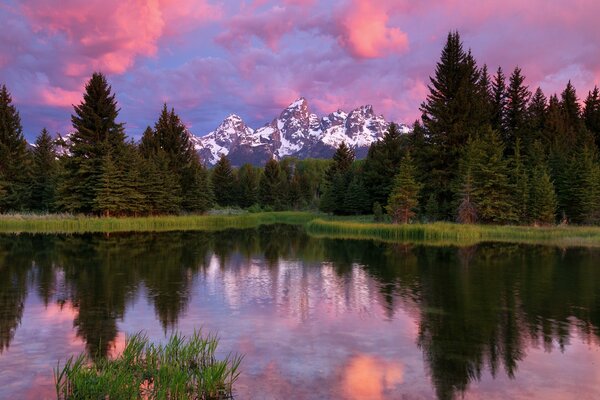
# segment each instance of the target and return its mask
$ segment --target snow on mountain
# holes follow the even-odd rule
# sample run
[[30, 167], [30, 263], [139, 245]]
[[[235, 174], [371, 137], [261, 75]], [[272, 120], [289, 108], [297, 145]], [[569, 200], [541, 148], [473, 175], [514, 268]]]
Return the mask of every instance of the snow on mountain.
[[[372, 106], [366, 105], [353, 110], [349, 113], [339, 110], [321, 118], [310, 112], [306, 99], [300, 97], [283, 110], [278, 117], [269, 123], [255, 130], [248, 127], [238, 115], [231, 115], [224, 120], [216, 130], [200, 137], [191, 135], [194, 145], [203, 160], [209, 164], [214, 165], [222, 155], [227, 155], [234, 165], [240, 165], [244, 163], [262, 164], [271, 157], [278, 159], [288, 156], [303, 158], [312, 157], [329, 158], [342, 141], [354, 149], [358, 157], [364, 157], [372, 143], [382, 138], [389, 125], [383, 116], [374, 114]], [[400, 130], [404, 133], [409, 133], [411, 128], [401, 123]]]

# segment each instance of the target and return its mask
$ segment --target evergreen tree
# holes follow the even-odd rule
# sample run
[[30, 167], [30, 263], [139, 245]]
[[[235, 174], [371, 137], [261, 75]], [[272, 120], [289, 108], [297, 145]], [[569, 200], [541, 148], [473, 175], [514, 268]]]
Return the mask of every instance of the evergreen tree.
[[491, 125], [493, 129], [502, 134], [505, 132], [505, 122], [507, 99], [507, 93], [505, 76], [501, 67], [498, 68], [492, 84], [492, 104]]
[[94, 209], [99, 211], [102, 216], [108, 217], [122, 214], [122, 212], [126, 207], [124, 200], [126, 190], [124, 183], [125, 180], [124, 171], [117, 166], [111, 153], [107, 152], [104, 156], [101, 166], [100, 185], [96, 190], [95, 205]]
[[142, 183], [141, 190], [145, 197], [148, 206], [147, 211], [151, 214], [173, 214], [179, 212], [181, 205], [181, 199], [180, 195], [181, 191], [179, 180], [173, 178], [169, 168], [169, 163], [166, 154], [160, 149], [154, 153], [149, 154], [148, 158], [144, 157], [141, 162], [141, 173], [145, 178]]
[[472, 167], [466, 169], [472, 176], [472, 189], [470, 197], [477, 212], [477, 219], [484, 223], [496, 223], [500, 224], [516, 222], [517, 218], [513, 205], [512, 197], [514, 189], [509, 180], [509, 164], [503, 157], [504, 147], [499, 136], [495, 131], [488, 129], [482, 137], [472, 141], [467, 148], [469, 163]]
[[345, 142], [341, 142], [341, 144], [337, 148], [333, 156], [333, 162], [330, 167], [327, 173], [328, 178], [332, 178], [336, 174], [342, 173], [347, 173], [350, 169], [355, 159], [355, 155], [353, 150], [348, 147]]
[[394, 185], [387, 202], [386, 211], [391, 217], [393, 222], [407, 224], [414, 215], [418, 204], [418, 198], [422, 185], [415, 180], [416, 172], [410, 153], [407, 153], [400, 165], [399, 171], [394, 180]]
[[391, 123], [388, 129], [384, 134], [382, 140], [375, 142], [370, 146], [363, 170], [365, 188], [370, 196], [371, 203], [378, 202], [383, 205], [387, 204], [387, 200], [391, 191], [395, 174], [399, 167], [404, 152], [402, 137], [397, 125], [395, 123]]
[[538, 140], [542, 140], [542, 134], [544, 130], [547, 110], [547, 100], [542, 90], [538, 87], [531, 99], [527, 110], [529, 130], [531, 137], [531, 143], [532, 143]]
[[36, 140], [32, 158], [33, 164], [32, 168], [31, 197], [31, 209], [38, 211], [50, 211], [54, 209], [55, 196], [58, 174], [58, 165], [54, 142], [47, 130], [44, 128]]
[[531, 180], [530, 194], [529, 199], [529, 213], [534, 224], [539, 225], [554, 224], [556, 216], [557, 201], [555, 191], [549, 174], [546, 168], [540, 165], [534, 169]]
[[343, 208], [345, 213], [352, 214], [361, 214], [367, 212], [370, 207], [369, 197], [359, 174], [355, 173], [348, 186], [344, 197]]
[[375, 202], [373, 205], [373, 208], [374, 222], [383, 222], [383, 209], [380, 203], [379, 202]]
[[431, 78], [427, 99], [421, 106], [423, 126], [430, 149], [421, 167], [425, 174], [422, 179], [425, 183], [424, 193], [428, 196], [433, 193], [437, 199], [443, 217], [447, 219], [455, 212], [450, 205], [455, 195], [452, 189], [452, 182], [455, 182], [458, 175], [458, 161], [461, 153], [470, 136], [476, 136], [489, 124], [484, 111], [482, 95], [479, 85], [479, 73], [474, 60], [470, 53], [465, 53], [458, 33], [450, 33], [440, 59], [436, 67], [435, 76]]
[[511, 159], [510, 172], [511, 184], [514, 189], [513, 198], [514, 209], [518, 222], [525, 223], [528, 221], [529, 187], [529, 180], [521, 150], [521, 139], [517, 137], [514, 148], [514, 153]]
[[234, 205], [235, 199], [235, 182], [233, 170], [230, 161], [225, 155], [222, 154], [212, 171], [211, 180], [216, 203], [222, 207]]
[[[120, 177], [124, 176], [124, 172], [111, 170], [121, 167], [121, 163], [115, 162], [122, 155], [125, 137], [123, 124], [116, 122], [119, 112], [115, 98], [104, 76], [99, 73], [94, 73], [86, 85], [83, 100], [79, 105], [74, 107], [74, 113], [71, 118], [74, 130], [70, 138], [69, 156], [65, 159], [65, 173], [59, 189], [60, 204], [65, 211], [86, 213], [99, 212], [106, 212], [100, 206], [103, 202], [96, 201], [97, 193], [101, 188], [107, 193], [106, 185], [109, 178], [102, 175], [109, 172]], [[110, 211], [114, 204], [124, 204], [119, 198], [116, 202], [106, 209]]]
[[5, 85], [0, 86], [0, 212], [23, 210], [27, 207], [29, 200], [28, 182], [30, 174], [30, 159], [27, 149], [27, 145], [23, 135], [20, 117], [16, 108], [12, 103], [12, 98]]
[[571, 182], [573, 195], [575, 199], [573, 210], [567, 210], [567, 215], [571, 216], [575, 222], [589, 224], [595, 224], [600, 223], [600, 166], [598, 165], [596, 152], [586, 147], [578, 158], [574, 162], [577, 171], [573, 174], [574, 178]]
[[593, 90], [589, 92], [585, 102], [583, 113], [583, 119], [586, 127], [594, 136], [597, 147], [600, 147], [600, 94], [599, 90], [596, 85]]
[[473, 181], [472, 170], [468, 166], [462, 179], [462, 185], [460, 193], [460, 202], [457, 211], [457, 222], [465, 224], [472, 224], [476, 223], [478, 219], [476, 207], [473, 202]]
[[195, 155], [189, 165], [182, 171], [182, 191], [183, 195], [182, 202], [182, 207], [184, 211], [195, 213], [205, 213], [214, 203], [214, 194], [207, 169], [203, 166]]
[[237, 183], [238, 187], [237, 191], [239, 197], [238, 202], [240, 207], [246, 208], [258, 203], [258, 188], [260, 176], [257, 170], [251, 164], [244, 164], [239, 170]]
[[284, 178], [280, 168], [279, 164], [275, 159], [271, 158], [266, 164], [262, 175], [260, 179], [259, 188], [259, 201], [262, 206], [270, 207], [274, 209], [281, 209], [285, 194], [283, 191], [283, 180]]
[[521, 72], [520, 68], [516, 67], [510, 77], [506, 95], [506, 110], [505, 114], [506, 130], [506, 136], [503, 138], [509, 154], [514, 154], [516, 142], [519, 141], [527, 144], [529, 139], [527, 132], [528, 122], [527, 107], [531, 94], [528, 89], [524, 84], [525, 79]]

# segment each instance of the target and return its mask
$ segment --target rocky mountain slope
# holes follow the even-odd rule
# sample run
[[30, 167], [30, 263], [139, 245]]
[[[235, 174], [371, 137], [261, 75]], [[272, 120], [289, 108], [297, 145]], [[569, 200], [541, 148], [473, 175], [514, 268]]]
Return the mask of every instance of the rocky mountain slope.
[[[223, 154], [228, 156], [234, 166], [246, 163], [261, 165], [272, 156], [278, 159], [288, 156], [294, 156], [300, 158], [329, 158], [342, 141], [355, 150], [358, 158], [365, 157], [370, 144], [382, 138], [389, 124], [383, 117], [375, 115], [372, 106], [368, 105], [357, 108], [349, 113], [339, 110], [321, 118], [309, 112], [308, 104], [304, 98], [300, 98], [283, 110], [280, 115], [271, 122], [255, 130], [247, 126], [239, 116], [233, 114], [229, 116], [213, 131], [203, 136], [190, 135], [190, 138], [203, 161], [213, 166]], [[407, 125], [400, 124], [401, 131], [405, 133], [411, 132]]]

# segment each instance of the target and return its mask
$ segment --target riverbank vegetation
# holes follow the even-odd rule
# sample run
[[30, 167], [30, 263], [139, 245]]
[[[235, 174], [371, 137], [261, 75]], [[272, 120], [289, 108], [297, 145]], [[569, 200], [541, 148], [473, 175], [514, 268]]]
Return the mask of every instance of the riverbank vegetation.
[[54, 372], [57, 400], [83, 399], [133, 399], [137, 398], [150, 399], [195, 399], [218, 400], [232, 398], [233, 386], [239, 375], [239, 367], [242, 360], [242, 356], [228, 355], [222, 360], [217, 360], [216, 355], [218, 340], [215, 336], [202, 337], [199, 333], [194, 333], [191, 337], [187, 338], [175, 333], [165, 345], [153, 345], [143, 334], [137, 334], [128, 338], [123, 353], [114, 359], [106, 358], [92, 361], [88, 361], [85, 355], [68, 359], [63, 367], [58, 365]]
[[262, 168], [247, 164], [237, 168], [223, 154], [212, 170], [202, 163], [179, 116], [165, 104], [153, 127], [146, 128], [138, 144], [127, 138], [124, 124], [118, 121], [119, 107], [105, 76], [96, 72], [86, 85], [82, 102], [74, 108], [71, 133], [55, 141], [45, 129], [30, 149], [24, 138], [18, 112], [6, 87], [2, 85], [0, 93], [0, 212], [57, 212], [94, 216], [117, 217], [201, 214], [214, 207], [238, 207], [256, 211], [317, 210], [336, 215], [362, 215], [374, 213], [380, 217], [385, 210], [395, 223], [408, 223], [437, 221], [499, 225], [553, 225], [559, 222], [580, 225], [600, 225], [600, 92], [597, 87], [588, 92], [582, 108], [574, 86], [569, 81], [562, 93], [548, 97], [540, 90], [527, 87], [524, 72], [517, 66], [507, 78], [500, 67], [491, 75], [486, 65], [478, 64], [471, 51], [466, 51], [458, 33], [450, 32], [421, 107], [422, 119], [415, 121], [412, 133], [401, 133], [393, 123], [381, 139], [370, 146], [365, 160], [356, 160], [354, 150], [341, 143], [331, 160], [270, 159]]

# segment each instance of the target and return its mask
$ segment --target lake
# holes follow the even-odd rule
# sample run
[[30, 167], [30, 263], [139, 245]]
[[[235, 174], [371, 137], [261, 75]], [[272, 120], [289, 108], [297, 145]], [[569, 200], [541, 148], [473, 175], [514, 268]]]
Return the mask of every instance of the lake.
[[0, 235], [0, 399], [41, 399], [54, 397], [52, 368], [71, 355], [86, 352], [93, 357], [119, 354], [127, 335], [143, 330], [153, 341], [164, 341], [174, 329], [188, 335], [196, 329], [219, 333], [221, 355], [231, 352], [245, 354], [236, 388], [236, 399], [525, 399], [600, 399], [600, 249], [572, 248], [486, 243], [464, 248], [311, 238], [299, 227], [276, 225], [238, 231], [62, 235]]

